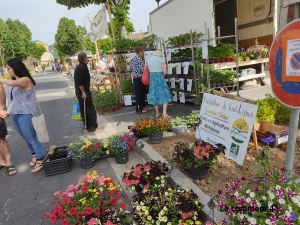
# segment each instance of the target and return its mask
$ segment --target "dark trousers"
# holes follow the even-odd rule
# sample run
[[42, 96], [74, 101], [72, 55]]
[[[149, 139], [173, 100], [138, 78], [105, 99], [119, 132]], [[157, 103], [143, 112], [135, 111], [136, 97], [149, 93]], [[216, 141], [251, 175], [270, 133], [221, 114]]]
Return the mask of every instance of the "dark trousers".
[[87, 93], [87, 96], [85, 100], [86, 110], [86, 122], [85, 124], [84, 109], [84, 100], [82, 97], [82, 95], [76, 95], [79, 102], [80, 110], [82, 118], [83, 123], [86, 125], [86, 129], [88, 130], [92, 128], [96, 128], [98, 127], [97, 120], [97, 116], [95, 108], [93, 104], [91, 93]]
[[141, 82], [141, 78], [133, 78], [133, 82], [135, 94], [136, 108], [136, 112], [142, 112], [142, 109], [146, 106], [145, 99], [145, 92], [146, 86]]

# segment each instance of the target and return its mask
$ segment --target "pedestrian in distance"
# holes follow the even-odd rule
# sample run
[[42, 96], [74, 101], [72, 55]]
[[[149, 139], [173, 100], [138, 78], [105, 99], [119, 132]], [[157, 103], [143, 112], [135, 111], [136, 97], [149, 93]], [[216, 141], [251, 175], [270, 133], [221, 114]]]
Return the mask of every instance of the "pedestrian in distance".
[[46, 74], [45, 67], [46, 67], [43, 63], [42, 67], [43, 73]]
[[108, 60], [107, 64], [107, 68], [108, 68], [110, 72], [115, 72], [115, 65], [114, 61], [112, 57], [112, 55], [107, 55], [107, 60]]
[[146, 87], [142, 82], [141, 80], [143, 73], [145, 65], [144, 56], [144, 49], [140, 47], [135, 47], [136, 56], [133, 57], [130, 62], [130, 70], [132, 75], [134, 88], [135, 93], [136, 107], [136, 113], [140, 114], [148, 112], [145, 108], [146, 104], [145, 99], [145, 93]]
[[0, 83], [0, 169], [6, 168], [9, 175], [11, 176], [17, 173], [18, 172], [17, 170], [12, 163], [10, 147], [6, 139], [7, 131], [7, 130], [4, 119], [8, 117], [6, 105], [6, 96], [4, 88], [2, 83]]
[[35, 73], [38, 74], [38, 66], [35, 66]]
[[157, 50], [158, 51], [154, 51], [148, 61], [148, 66], [150, 74], [149, 97], [149, 104], [154, 105], [154, 106], [156, 113], [156, 117], [160, 117], [159, 109], [159, 105], [163, 105], [163, 111], [162, 115], [166, 117], [169, 117], [167, 113], [167, 109], [168, 103], [172, 101], [171, 97], [170, 90], [165, 80], [165, 77], [167, 73], [166, 66], [166, 65], [163, 58], [163, 54], [161, 51]]
[[[78, 59], [79, 63], [75, 69], [74, 73], [75, 89], [75, 93], [77, 98], [79, 102], [80, 110], [83, 122], [87, 131], [91, 133], [95, 132], [98, 126], [97, 120], [97, 116], [94, 104], [93, 105], [92, 95], [90, 89], [90, 75], [88, 67], [89, 60], [85, 52], [80, 52], [78, 55]], [[86, 120], [85, 122], [85, 117], [84, 113], [86, 113]], [[85, 102], [85, 110], [84, 107], [84, 100]]]
[[7, 113], [11, 116], [13, 120], [14, 126], [17, 131], [25, 141], [27, 146], [28, 147], [32, 157], [31, 161], [29, 165], [34, 168], [30, 171], [34, 173], [38, 172], [43, 169], [43, 149], [41, 143], [37, 139], [36, 131], [33, 126], [32, 120], [32, 116], [36, 113], [37, 109], [36, 110], [37, 105], [34, 87], [33, 87], [36, 83], [30, 74], [28, 70], [24, 64], [20, 59], [12, 58], [7, 61], [7, 67], [9, 75], [12, 77], [12, 80], [0, 78], [0, 82], [11, 87], [8, 92], [8, 108]]

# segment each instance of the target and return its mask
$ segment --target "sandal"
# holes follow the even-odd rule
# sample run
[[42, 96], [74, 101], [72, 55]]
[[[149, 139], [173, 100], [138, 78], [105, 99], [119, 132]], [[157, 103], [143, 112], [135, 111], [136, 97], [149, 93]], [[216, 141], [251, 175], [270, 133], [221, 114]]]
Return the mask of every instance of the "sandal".
[[4, 165], [0, 165], [0, 170], [6, 168], [6, 166]]
[[[18, 171], [13, 165], [9, 165], [11, 166], [7, 166], [7, 171], [9, 176], [15, 175]], [[13, 172], [15, 173], [10, 173]], [[15, 171], [17, 172], [14, 172]]]
[[43, 167], [42, 161], [37, 161], [36, 165], [35, 166], [31, 171], [33, 173], [39, 172], [40, 171], [44, 168]]
[[32, 167], [34, 167], [35, 166], [37, 162], [36, 155], [32, 155], [32, 159], [30, 163], [28, 164]]

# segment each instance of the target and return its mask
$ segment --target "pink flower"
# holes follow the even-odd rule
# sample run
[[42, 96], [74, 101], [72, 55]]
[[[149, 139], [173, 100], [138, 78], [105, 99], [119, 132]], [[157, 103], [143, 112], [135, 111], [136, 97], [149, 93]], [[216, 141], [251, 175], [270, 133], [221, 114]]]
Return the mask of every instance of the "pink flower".
[[124, 202], [122, 202], [120, 206], [124, 211], [126, 207], [126, 203]]
[[188, 212], [186, 213], [182, 213], [181, 215], [182, 219], [186, 219], [192, 217], [193, 215], [193, 213], [192, 212]]
[[150, 186], [148, 182], [144, 187], [145, 189], [149, 189]]
[[204, 224], [207, 225], [214, 225], [212, 222], [208, 221]]
[[98, 223], [98, 219], [96, 218], [91, 218], [88, 223], [88, 225], [97, 225]]
[[295, 192], [290, 189], [288, 189], [287, 193], [289, 198], [291, 198], [295, 196]]
[[144, 166], [144, 171], [149, 172], [150, 170], [150, 166]]

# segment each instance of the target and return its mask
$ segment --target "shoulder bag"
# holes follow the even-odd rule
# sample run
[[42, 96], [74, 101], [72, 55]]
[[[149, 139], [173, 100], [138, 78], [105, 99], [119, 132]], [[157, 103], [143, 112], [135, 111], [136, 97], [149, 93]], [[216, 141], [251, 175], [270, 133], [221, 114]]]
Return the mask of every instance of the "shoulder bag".
[[[36, 132], [37, 138], [41, 143], [45, 143], [49, 141], [49, 137], [47, 129], [44, 115], [43, 115], [37, 98], [36, 95], [35, 96], [37, 104], [39, 108], [41, 114], [40, 116], [36, 116], [32, 111], [29, 103], [26, 96], [23, 91], [23, 94], [29, 106], [29, 108], [33, 117], [32, 116], [32, 120], [33, 126]], [[34, 94], [35, 92], [35, 90], [33, 88]]]
[[149, 73], [150, 73], [147, 63], [146, 66], [145, 66], [141, 81], [142, 81], [143, 84], [147, 86], [150, 84]]

